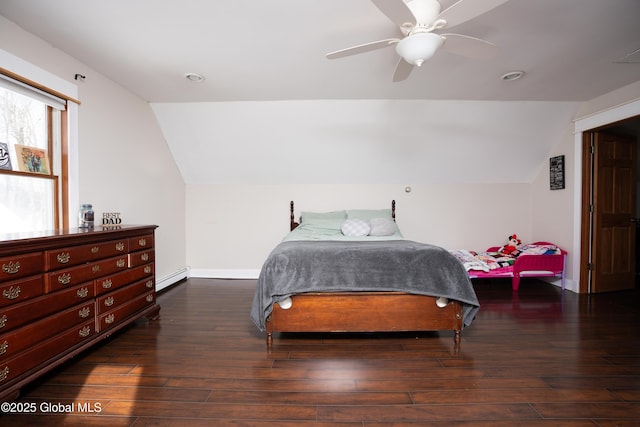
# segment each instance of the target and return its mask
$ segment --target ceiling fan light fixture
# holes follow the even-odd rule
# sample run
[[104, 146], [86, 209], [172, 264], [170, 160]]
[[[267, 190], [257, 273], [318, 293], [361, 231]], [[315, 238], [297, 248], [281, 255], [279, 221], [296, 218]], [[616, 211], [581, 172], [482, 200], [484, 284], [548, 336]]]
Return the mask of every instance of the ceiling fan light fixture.
[[412, 34], [401, 40], [396, 46], [396, 52], [406, 61], [411, 64], [419, 66], [425, 61], [431, 58], [436, 52], [443, 42], [442, 38], [438, 35], [430, 32]]

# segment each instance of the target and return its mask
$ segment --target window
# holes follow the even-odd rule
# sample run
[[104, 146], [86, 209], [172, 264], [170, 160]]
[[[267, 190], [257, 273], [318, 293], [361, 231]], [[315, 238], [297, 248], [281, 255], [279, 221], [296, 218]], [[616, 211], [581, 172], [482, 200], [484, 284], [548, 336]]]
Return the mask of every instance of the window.
[[11, 233], [58, 229], [68, 221], [63, 212], [60, 200], [66, 197], [66, 189], [63, 185], [66, 161], [63, 157], [63, 126], [66, 115], [66, 101], [28, 84], [4, 75], [0, 73], [0, 233]]

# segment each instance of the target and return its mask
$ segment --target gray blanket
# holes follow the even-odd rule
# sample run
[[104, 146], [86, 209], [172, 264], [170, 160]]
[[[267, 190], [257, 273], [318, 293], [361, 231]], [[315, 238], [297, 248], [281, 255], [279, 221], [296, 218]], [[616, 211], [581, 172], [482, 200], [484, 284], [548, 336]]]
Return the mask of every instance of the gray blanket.
[[271, 312], [273, 304], [296, 294], [309, 292], [356, 291], [397, 291], [446, 298], [463, 302], [463, 321], [465, 326], [470, 326], [479, 308], [479, 303], [465, 269], [461, 263], [445, 249], [437, 246], [405, 240], [390, 241], [362, 241], [354, 242], [332, 241], [292, 241], [280, 243], [267, 258], [260, 273], [250, 315], [251, 319], [260, 330], [264, 331], [266, 319]]

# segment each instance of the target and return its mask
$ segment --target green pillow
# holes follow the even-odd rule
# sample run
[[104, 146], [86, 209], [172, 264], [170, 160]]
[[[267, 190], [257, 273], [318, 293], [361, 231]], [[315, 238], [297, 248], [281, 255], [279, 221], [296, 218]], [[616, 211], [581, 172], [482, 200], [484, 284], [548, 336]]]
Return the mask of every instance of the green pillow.
[[376, 209], [378, 210], [370, 209], [356, 209], [350, 210], [347, 213], [349, 219], [358, 219], [369, 220], [375, 218], [386, 218], [392, 221], [392, 214], [391, 209]]
[[324, 212], [301, 212], [301, 223], [308, 224], [321, 221], [319, 222], [336, 221], [344, 221], [347, 217], [347, 213], [344, 209], [340, 211]]

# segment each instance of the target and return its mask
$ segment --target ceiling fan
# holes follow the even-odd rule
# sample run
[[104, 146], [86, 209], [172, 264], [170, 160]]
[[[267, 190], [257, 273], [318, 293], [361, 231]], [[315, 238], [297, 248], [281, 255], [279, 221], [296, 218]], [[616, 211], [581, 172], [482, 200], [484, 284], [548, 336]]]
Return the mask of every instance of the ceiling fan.
[[472, 19], [504, 3], [509, 0], [459, 0], [441, 12], [441, 5], [438, 0], [372, 0], [373, 4], [398, 26], [403, 37], [380, 40], [328, 53], [327, 58], [334, 59], [358, 54], [394, 45], [400, 58], [393, 76], [393, 82], [405, 80], [410, 74], [415, 66], [420, 66], [429, 59], [441, 48], [453, 53], [468, 57], [481, 59], [493, 56], [498, 47], [487, 41], [465, 35], [449, 33], [438, 34], [434, 31], [452, 27]]

